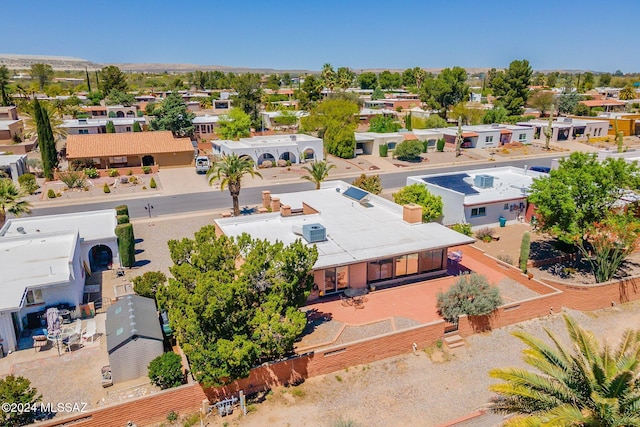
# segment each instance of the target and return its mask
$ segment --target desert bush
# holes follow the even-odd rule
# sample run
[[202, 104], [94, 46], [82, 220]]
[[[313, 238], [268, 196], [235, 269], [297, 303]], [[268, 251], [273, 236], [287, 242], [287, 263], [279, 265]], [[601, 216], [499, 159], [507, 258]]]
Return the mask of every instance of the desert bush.
[[498, 254], [497, 257], [497, 259], [508, 264], [513, 265], [513, 260], [511, 256], [506, 254]]
[[128, 177], [129, 176], [132, 176], [133, 174], [133, 170], [129, 169], [127, 172]]
[[52, 199], [57, 197], [55, 192], [54, 190], [50, 188], [47, 192], [47, 197]]
[[137, 185], [139, 182], [138, 183], [138, 178], [135, 176], [131, 176], [128, 180], [129, 183], [133, 185]]
[[70, 189], [75, 188], [81, 188], [85, 187], [85, 176], [83, 172], [79, 171], [67, 171], [65, 172], [58, 172], [59, 179]]
[[437, 294], [437, 308], [442, 316], [449, 322], [457, 323], [459, 316], [463, 315], [474, 316], [488, 315], [503, 303], [498, 288], [490, 286], [486, 277], [474, 273], [460, 276], [454, 285], [446, 292]]
[[104, 193], [107, 194], [111, 192], [109, 185], [106, 183], [104, 183], [103, 190]]
[[388, 155], [388, 145], [386, 144], [381, 144], [379, 147], [379, 153], [380, 157], [387, 157]]
[[477, 238], [485, 242], [491, 242], [493, 239], [494, 233], [494, 229], [493, 229], [489, 227], [483, 227], [476, 232], [476, 238]]
[[423, 145], [422, 142], [415, 140], [411, 141], [406, 141], [399, 143], [396, 147], [394, 151], [394, 156], [401, 160], [413, 162], [418, 161], [421, 159], [420, 155], [423, 149]]
[[166, 389], [178, 386], [182, 384], [184, 376], [182, 372], [181, 358], [177, 353], [169, 352], [157, 357], [150, 362], [148, 369], [148, 374], [151, 382], [162, 389]]
[[436, 150], [439, 152], [443, 152], [445, 147], [445, 140], [441, 138], [442, 139], [438, 139], [436, 143]]
[[152, 170], [153, 169], [149, 166], [142, 166], [142, 170], [144, 174], [150, 174]]
[[152, 177], [150, 181], [149, 186], [150, 188], [155, 189], [157, 188], [157, 185], [155, 179]]
[[84, 171], [85, 176], [91, 179], [95, 179], [99, 177], [99, 173], [97, 169], [95, 168], [86, 168]]
[[117, 215], [117, 224], [125, 224], [130, 222], [129, 216], [127, 215]]
[[260, 166], [262, 168], [271, 168], [273, 166], [273, 162], [269, 160], [266, 160], [265, 162], [264, 160]]
[[282, 159], [279, 160], [278, 159], [276, 163], [278, 167], [286, 167], [287, 165], [287, 161]]
[[356, 187], [360, 188], [370, 193], [378, 195], [382, 192], [382, 186], [380, 176], [378, 175], [367, 176], [366, 174], [362, 174], [351, 183]]
[[473, 234], [471, 227], [471, 224], [465, 223], [458, 223], [450, 226], [451, 229], [455, 231], [468, 236], [472, 236]]
[[111, 177], [115, 177], [119, 176], [119, 171], [116, 169], [110, 169], [108, 172], [108, 176]]
[[22, 174], [18, 178], [18, 182], [21, 188], [25, 191], [30, 194], [34, 194], [39, 189], [39, 185], [37, 184], [36, 179], [34, 175], [29, 173]]

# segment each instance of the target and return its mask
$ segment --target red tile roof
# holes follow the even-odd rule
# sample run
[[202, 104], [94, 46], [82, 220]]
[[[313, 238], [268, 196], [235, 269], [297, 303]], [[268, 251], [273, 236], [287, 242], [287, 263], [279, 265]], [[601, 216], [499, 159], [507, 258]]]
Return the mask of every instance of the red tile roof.
[[621, 101], [611, 100], [597, 100], [593, 99], [595, 100], [587, 100], [579, 101], [583, 104], [589, 107], [593, 107], [614, 106], [618, 106], [625, 105], [625, 103]]
[[156, 131], [154, 132], [137, 132], [79, 135], [68, 135], [66, 144], [67, 158], [73, 159], [78, 158], [91, 158], [108, 157], [129, 156], [181, 152], [193, 152], [193, 147], [189, 138], [174, 138], [170, 131]]

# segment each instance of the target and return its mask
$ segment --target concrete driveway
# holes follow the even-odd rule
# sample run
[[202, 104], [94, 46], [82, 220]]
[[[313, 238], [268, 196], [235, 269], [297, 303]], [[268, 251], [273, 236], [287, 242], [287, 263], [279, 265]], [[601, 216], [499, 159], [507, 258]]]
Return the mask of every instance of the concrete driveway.
[[[207, 178], [205, 174], [197, 174], [193, 165], [188, 167], [166, 168], [161, 169], [158, 173], [161, 181], [164, 195], [171, 195], [209, 191], [213, 188], [209, 186]], [[216, 186], [215, 188], [220, 188]]]

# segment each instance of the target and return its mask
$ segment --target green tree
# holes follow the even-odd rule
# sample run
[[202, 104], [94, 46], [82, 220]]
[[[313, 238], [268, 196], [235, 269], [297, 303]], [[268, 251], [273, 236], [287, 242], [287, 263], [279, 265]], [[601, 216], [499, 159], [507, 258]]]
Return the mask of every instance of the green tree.
[[412, 131], [413, 129], [412, 119], [412, 115], [411, 111], [405, 115], [405, 127], [408, 131]]
[[572, 347], [563, 346], [561, 339], [549, 330], [545, 330], [552, 344], [521, 331], [511, 333], [528, 347], [523, 352], [523, 359], [534, 371], [521, 368], [506, 368], [494, 369], [489, 372], [490, 377], [504, 381], [488, 388], [499, 396], [493, 399], [491, 409], [495, 412], [517, 415], [508, 419], [504, 426], [576, 426], [597, 427], [640, 426], [640, 412], [637, 405], [640, 400], [640, 331], [626, 330], [619, 345], [599, 344], [592, 333], [583, 329], [569, 315], [563, 315]]
[[331, 64], [325, 63], [322, 68], [321, 74], [321, 78], [324, 86], [332, 92], [337, 84], [337, 77], [335, 72]]
[[272, 90], [278, 90], [280, 87], [281, 82], [278, 74], [270, 74], [267, 79], [266, 86], [268, 88]]
[[373, 72], [364, 72], [358, 76], [358, 81], [361, 89], [373, 89], [378, 86], [378, 79], [377, 75]]
[[469, 92], [469, 87], [467, 83], [467, 71], [460, 67], [454, 67], [452, 68], [445, 68], [435, 79], [431, 78], [427, 78], [421, 89], [421, 100], [426, 103], [432, 108], [439, 110], [442, 117], [444, 117], [448, 109], [452, 106], [466, 100]]
[[155, 299], [155, 297], [159, 287], [163, 285], [167, 282], [167, 278], [161, 271], [147, 271], [143, 275], [133, 278], [134, 291], [139, 295], [146, 297]]
[[342, 158], [353, 158], [355, 154], [355, 137], [354, 133], [357, 125], [359, 109], [357, 104], [351, 101], [344, 99], [327, 99], [318, 104], [310, 111], [310, 115], [301, 119], [301, 130], [304, 132], [317, 132], [318, 136], [324, 140], [324, 145], [327, 152]]
[[133, 132], [141, 132], [142, 130], [140, 123], [141, 122], [135, 121], [134, 120], [133, 127]]
[[51, 122], [46, 108], [42, 108], [37, 98], [35, 98], [33, 102], [33, 117], [36, 123], [38, 138], [38, 144], [40, 148], [43, 165], [44, 176], [49, 180], [53, 179], [53, 171], [57, 166], [58, 162], [57, 153], [54, 136], [52, 131]]
[[336, 165], [331, 165], [325, 160], [321, 161], [314, 161], [309, 168], [309, 166], [304, 166], [301, 168], [308, 173], [300, 178], [306, 180], [314, 183], [316, 189], [320, 189], [321, 183], [328, 177], [330, 169], [336, 168]]
[[153, 359], [148, 366], [148, 375], [151, 383], [163, 389], [162, 390], [179, 386], [183, 383], [184, 377], [182, 370], [182, 361], [180, 355], [173, 352], [167, 352]]
[[551, 109], [554, 103], [555, 97], [553, 92], [545, 91], [537, 91], [532, 94], [529, 99], [528, 104], [531, 107], [537, 109], [540, 113], [540, 117], [544, 117], [545, 113]]
[[41, 91], [43, 91], [46, 84], [50, 81], [54, 74], [52, 67], [47, 64], [37, 63], [31, 65], [30, 75], [32, 79], [36, 80], [38, 84]]
[[8, 87], [9, 83], [10, 75], [9, 69], [4, 65], [0, 66], [0, 105], [6, 106], [10, 105], [11, 101], [9, 96]]
[[436, 114], [431, 114], [425, 121], [425, 128], [430, 129], [440, 128], [444, 128], [448, 127], [448, 124], [445, 119]]
[[114, 124], [113, 121], [109, 120], [108, 120], [105, 127], [106, 127], [106, 133], [116, 133], [116, 129]]
[[422, 206], [422, 218], [423, 222], [431, 222], [441, 217], [442, 216], [443, 208], [442, 197], [434, 195], [423, 185], [416, 183], [404, 187], [398, 192], [393, 194], [394, 202], [400, 205], [415, 204]]
[[423, 142], [416, 140], [410, 140], [408, 141], [404, 141], [398, 144], [394, 150], [393, 155], [400, 160], [412, 162], [416, 162], [421, 160], [421, 154], [423, 151]]
[[602, 87], [606, 87], [609, 86], [611, 82], [612, 76], [610, 73], [604, 73], [599, 76], [598, 84]]
[[521, 242], [519, 265], [522, 272], [525, 273], [527, 272], [527, 264], [529, 259], [530, 251], [530, 233], [526, 231], [523, 235]]
[[101, 69], [100, 73], [100, 80], [99, 89], [105, 94], [110, 94], [113, 89], [120, 92], [127, 92], [128, 86], [126, 76], [118, 67], [113, 65], [109, 65]]
[[373, 117], [370, 121], [369, 132], [386, 133], [397, 132], [401, 126], [399, 122], [393, 117], [387, 116], [381, 114]]
[[574, 92], [570, 93], [562, 94], [558, 96], [558, 112], [562, 114], [572, 114], [582, 97], [578, 94]]
[[0, 178], [0, 228], [5, 225], [7, 213], [17, 216], [31, 213], [30, 203], [21, 199], [25, 196], [25, 192], [21, 191], [13, 182], [10, 178]]
[[263, 94], [261, 86], [261, 78], [259, 74], [245, 73], [236, 76], [231, 83], [236, 95], [232, 96], [233, 104], [236, 107], [240, 109], [250, 116], [254, 126], [258, 121], [261, 101]]
[[168, 243], [174, 265], [170, 268], [173, 278], [158, 293], [159, 305], [168, 309], [171, 326], [190, 363], [194, 375], [205, 387], [229, 383], [235, 379], [247, 377], [252, 367], [287, 355], [293, 350], [293, 344], [306, 326], [306, 315], [298, 308], [305, 303], [314, 281], [310, 271], [317, 259], [317, 249], [304, 244], [299, 240], [287, 246], [280, 242], [272, 244], [263, 240], [254, 240], [245, 234], [236, 238], [224, 236], [216, 237], [215, 226], [206, 226], [195, 234], [195, 239], [172, 240]]
[[593, 73], [589, 72], [585, 72], [587, 73], [584, 73], [581, 86], [582, 92], [592, 90], [595, 86], [595, 79]]
[[117, 237], [121, 266], [130, 268], [135, 266], [135, 238], [132, 224], [128, 223], [124, 224], [118, 224], [115, 229], [115, 233]]
[[[88, 92], [87, 97], [90, 101], [92, 105], [96, 106], [100, 105], [100, 101], [105, 98], [104, 97], [103, 93], [100, 91], [96, 91], [92, 92]], [[152, 105], [154, 104], [149, 104]]]
[[221, 116], [218, 122], [219, 127], [218, 128], [217, 133], [221, 138], [231, 140], [237, 140], [240, 138], [250, 136], [251, 117], [242, 110], [234, 107], [230, 111], [227, 115]]
[[300, 89], [301, 90], [296, 91], [296, 98], [300, 100], [301, 108], [308, 109], [314, 105], [318, 101], [322, 98], [322, 92], [323, 86], [322, 81], [313, 75], [305, 76], [304, 81]]
[[619, 99], [622, 100], [629, 100], [636, 99], [637, 97], [635, 89], [633, 85], [629, 83], [619, 92]]
[[336, 73], [336, 80], [337, 86], [344, 90], [348, 89], [352, 84], [355, 78], [355, 73], [346, 67], [339, 67]]
[[498, 307], [502, 304], [502, 299], [498, 288], [491, 286], [485, 276], [474, 273], [466, 275], [461, 275], [451, 288], [445, 293], [438, 292], [436, 296], [437, 300], [436, 307], [443, 318], [449, 322], [458, 323], [460, 315], [477, 316], [483, 316], [491, 314]]
[[521, 115], [526, 104], [529, 94], [529, 87], [531, 83], [532, 69], [527, 60], [513, 60], [510, 64], [508, 69], [504, 72], [497, 75], [492, 82], [494, 94], [498, 99], [498, 104], [502, 106], [508, 111], [510, 115]]
[[483, 124], [503, 123], [506, 121], [508, 114], [509, 114], [507, 110], [500, 106], [498, 106], [486, 111], [482, 119]]
[[[19, 376], [10, 375], [0, 380], [0, 401], [4, 404], [16, 404], [25, 407], [35, 407], [37, 403], [42, 400], [42, 396], [38, 393], [37, 389], [32, 387], [30, 381], [26, 378]], [[34, 421], [35, 411], [17, 411], [13, 412], [4, 410], [0, 412], [0, 421], [4, 427], [16, 427], [30, 424]]]
[[371, 98], [372, 100], [385, 99], [385, 95], [380, 86], [376, 86], [372, 93]]
[[227, 186], [232, 199], [234, 216], [240, 216], [239, 202], [238, 198], [241, 190], [241, 184], [242, 178], [246, 175], [253, 177], [257, 176], [262, 178], [262, 175], [255, 170], [253, 161], [247, 157], [238, 157], [235, 153], [227, 156], [223, 156], [221, 160], [214, 163], [206, 174], [209, 179], [209, 186], [216, 182], [220, 182], [220, 190], [223, 191]]
[[381, 180], [379, 175], [375, 175], [367, 176], [366, 174], [362, 174], [352, 182], [353, 186], [360, 188], [372, 194], [379, 195], [382, 191], [382, 185]]
[[394, 89], [402, 87], [402, 76], [398, 73], [392, 73], [387, 70], [381, 72], [378, 76], [378, 82], [379, 86], [383, 89]]
[[547, 82], [547, 86], [550, 88], [554, 88], [556, 87], [559, 75], [559, 72], [555, 71], [557, 72], [552, 72], [547, 74], [546, 78]]
[[87, 91], [90, 93], [92, 91], [91, 87], [91, 83], [89, 75], [87, 68], [85, 68], [86, 81], [87, 87]]
[[453, 117], [462, 118], [463, 125], [476, 125], [481, 123], [486, 112], [487, 111], [481, 108], [468, 107], [465, 102], [460, 102], [452, 107], [449, 114], [449, 117]]
[[106, 105], [122, 105], [128, 107], [136, 103], [135, 98], [133, 94], [120, 91], [116, 89], [112, 89], [108, 94], [106, 100]]
[[161, 107], [155, 110], [155, 118], [151, 121], [150, 126], [152, 130], [170, 130], [174, 136], [181, 137], [192, 136], [194, 129], [192, 121], [196, 115], [188, 109], [181, 96], [176, 92], [167, 96]]
[[282, 126], [290, 127], [296, 125], [298, 122], [298, 117], [292, 111], [288, 110], [281, 110], [280, 115], [273, 118], [272, 121], [276, 124]]
[[18, 180], [21, 190], [28, 194], [34, 194], [40, 188], [36, 181], [35, 175], [30, 173], [26, 173], [19, 176]]

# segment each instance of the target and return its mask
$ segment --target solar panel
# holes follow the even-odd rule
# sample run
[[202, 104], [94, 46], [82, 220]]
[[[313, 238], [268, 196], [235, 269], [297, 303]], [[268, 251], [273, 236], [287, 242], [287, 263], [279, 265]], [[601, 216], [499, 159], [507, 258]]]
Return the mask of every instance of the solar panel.
[[464, 181], [465, 178], [471, 178], [467, 173], [461, 174], [448, 175], [429, 177], [423, 178], [423, 181], [435, 185], [455, 191], [462, 193], [466, 195], [479, 194], [477, 190], [473, 188], [472, 184]]
[[367, 192], [356, 187], [350, 187], [350, 188], [346, 190], [343, 194], [347, 197], [359, 202], [369, 194]]

